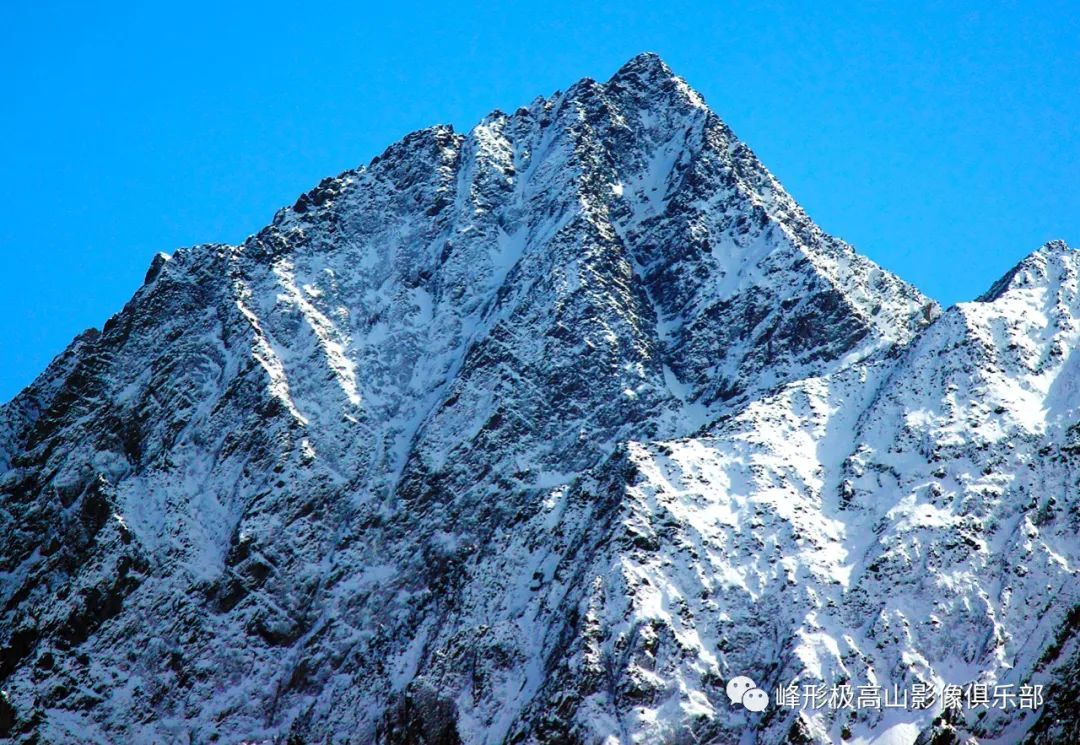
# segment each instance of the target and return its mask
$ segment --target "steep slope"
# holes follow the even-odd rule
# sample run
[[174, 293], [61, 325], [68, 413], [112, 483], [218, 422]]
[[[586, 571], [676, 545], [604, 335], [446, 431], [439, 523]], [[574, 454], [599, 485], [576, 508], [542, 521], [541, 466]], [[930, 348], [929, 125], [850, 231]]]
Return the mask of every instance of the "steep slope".
[[[533, 711], [540, 718], [573, 691], [575, 715], [557, 720], [587, 742], [602, 736], [617, 711], [621, 736], [645, 732], [647, 741], [737, 741], [753, 728], [758, 742], [914, 741], [921, 731], [936, 742], [1069, 742], [1077, 736], [1076, 672], [1080, 508], [1076, 474], [1077, 386], [1071, 355], [1077, 344], [1079, 254], [1056, 242], [1031, 255], [980, 301], [955, 306], [922, 334], [899, 359], [880, 357], [781, 387], [691, 438], [628, 444], [631, 477], [588, 575], [602, 578], [581, 608], [577, 645], [547, 699]], [[721, 682], [746, 674], [769, 691], [785, 685], [879, 685], [911, 691], [920, 682], [940, 691], [944, 685], [1046, 685], [1049, 705], [1037, 711], [980, 707], [935, 723], [940, 710], [774, 708], [759, 716], [730, 707]]]
[[[743, 671], [771, 683], [799, 675], [891, 676], [899, 659], [926, 658], [910, 675], [951, 681], [945, 640], [1004, 622], [1012, 635], [1038, 640], [1015, 667], [1027, 676], [1039, 651], [1046, 676], [1073, 651], [1058, 601], [1036, 629], [1032, 615], [960, 612], [982, 596], [1003, 542], [986, 545], [959, 580], [895, 560], [916, 540], [950, 550], [970, 500], [958, 496], [941, 523], [909, 528], [927, 461], [923, 439], [977, 443], [971, 411], [949, 421], [911, 419], [913, 411], [944, 411], [943, 375], [990, 373], [957, 330], [983, 306], [990, 340], [999, 341], [991, 316], [1012, 303], [1022, 276], [1041, 287], [1037, 271], [1019, 271], [986, 302], [951, 310], [920, 337], [937, 306], [814, 226], [746, 147], [655, 55], [641, 55], [603, 84], [588, 80], [508, 115], [496, 111], [464, 136], [441, 126], [410, 135], [364, 167], [324, 181], [241, 246], [202, 246], [155, 258], [142, 289], [101, 332], [87, 332], [0, 414], [1, 734], [22, 742], [205, 742], [288, 738], [292, 742], [586, 742], [751, 736], [773, 743], [795, 731], [826, 742], [846, 723], [777, 712], [758, 718], [727, 706], [722, 681]], [[1005, 367], [987, 392], [1015, 382], [1014, 412], [1040, 401], [1068, 419], [1067, 369], [1056, 369], [1057, 389], [1024, 367]], [[1058, 517], [1026, 562], [1075, 598], [1075, 547]], [[916, 600], [955, 581], [960, 600], [942, 610], [936, 634], [892, 636]], [[970, 649], [969, 669], [997, 677], [1017, 656]], [[1028, 346], [1073, 343], [1061, 325], [1027, 333]], [[1012, 537], [1015, 499], [988, 501]], [[1037, 483], [1060, 483], [1063, 497], [1048, 509], [1068, 511], [1067, 468]], [[858, 732], [880, 732], [894, 723], [869, 719], [849, 723]], [[1030, 448], [1059, 431], [1045, 419]], [[898, 474], [888, 490], [871, 480], [890, 468]], [[1014, 440], [1009, 428], [986, 449], [1001, 450]]]
[[[1035, 731], [1039, 742], [1064, 742], [1079, 736], [1075, 691], [1054, 677], [1076, 667], [1077, 608], [1080, 604], [1080, 473], [1076, 456], [1080, 426], [1080, 379], [1074, 353], [1080, 343], [1080, 255], [1057, 241], [1030, 255], [978, 301], [953, 307], [913, 346], [884, 393], [862, 418], [859, 447], [844, 466], [851, 486], [847, 509], [864, 514], [882, 527], [854, 591], [878, 606], [871, 632], [878, 638], [887, 626], [897, 634], [899, 657], [917, 661], [910, 672], [951, 682], [1048, 683], [1056, 700]], [[965, 725], [982, 742], [1016, 742], [1035, 717], [1019, 720], [992, 709]]]

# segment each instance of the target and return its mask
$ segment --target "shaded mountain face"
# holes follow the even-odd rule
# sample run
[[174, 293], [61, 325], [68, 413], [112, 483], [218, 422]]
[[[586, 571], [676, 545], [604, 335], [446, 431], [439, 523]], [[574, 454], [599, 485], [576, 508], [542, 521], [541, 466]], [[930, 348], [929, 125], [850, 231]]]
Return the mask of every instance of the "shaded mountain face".
[[[205, 245], [154, 258], [142, 289], [101, 331], [86, 332], [0, 415], [0, 736], [27, 743], [198, 742], [382, 743], [833, 742], [842, 734], [1054, 740], [1074, 727], [1078, 635], [1076, 454], [1080, 438], [1070, 358], [1076, 341], [1078, 259], [1059, 243], [1036, 252], [981, 300], [946, 311], [815, 226], [735, 135], [654, 55], [640, 55], [603, 84], [588, 79], [508, 115], [496, 112], [463, 135], [441, 126], [409, 135], [366, 166], [323, 181], [241, 246]], [[933, 722], [933, 712], [896, 717], [774, 708], [758, 715], [730, 704], [723, 685], [740, 673], [767, 687], [798, 681], [1050, 683], [1044, 710]]]

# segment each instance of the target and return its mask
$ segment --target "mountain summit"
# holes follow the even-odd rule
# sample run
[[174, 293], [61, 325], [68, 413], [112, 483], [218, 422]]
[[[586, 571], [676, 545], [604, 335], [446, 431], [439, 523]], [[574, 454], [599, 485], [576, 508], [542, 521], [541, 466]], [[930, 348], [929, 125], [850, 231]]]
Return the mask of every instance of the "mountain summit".
[[[365, 166], [322, 181], [240, 246], [204, 245], [154, 257], [144, 285], [103, 330], [85, 332], [0, 414], [0, 735], [19, 743], [206, 742], [370, 743], [833, 742], [843, 738], [977, 736], [1052, 742], [1076, 722], [1077, 621], [1077, 389], [1070, 360], [1077, 330], [1075, 253], [1053, 248], [1053, 270], [1014, 272], [982, 300], [947, 310], [818, 228], [695, 91], [653, 54], [638, 55], [604, 84], [588, 79], [508, 115], [495, 111], [465, 135], [440, 125], [408, 135]], [[1043, 709], [934, 717], [939, 712], [768, 708], [762, 715], [730, 704], [724, 684], [743, 674], [767, 691], [789, 683], [1051, 684]]]

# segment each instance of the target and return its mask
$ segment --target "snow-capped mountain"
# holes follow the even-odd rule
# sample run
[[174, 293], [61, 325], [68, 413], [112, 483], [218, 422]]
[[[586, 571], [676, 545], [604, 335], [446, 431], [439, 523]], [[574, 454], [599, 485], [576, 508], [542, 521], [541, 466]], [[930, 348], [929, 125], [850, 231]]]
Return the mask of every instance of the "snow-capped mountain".
[[[241, 246], [203, 245], [156, 257], [135, 297], [99, 331], [85, 332], [0, 414], [0, 737], [19, 743], [759, 743], [901, 742], [1064, 742], [1077, 733], [1080, 656], [1080, 381], [1070, 357], [1080, 342], [1080, 257], [1058, 242], [1036, 251], [977, 301], [946, 310], [815, 226], [746, 147], [655, 54], [635, 57], [604, 84], [588, 79], [508, 115], [497, 111], [464, 135], [440, 126], [409, 135], [366, 166], [323, 181]], [[1037, 709], [769, 709], [757, 714], [728, 701], [726, 680], [747, 674], [763, 689], [822, 683], [1046, 685], [1046, 703]]]

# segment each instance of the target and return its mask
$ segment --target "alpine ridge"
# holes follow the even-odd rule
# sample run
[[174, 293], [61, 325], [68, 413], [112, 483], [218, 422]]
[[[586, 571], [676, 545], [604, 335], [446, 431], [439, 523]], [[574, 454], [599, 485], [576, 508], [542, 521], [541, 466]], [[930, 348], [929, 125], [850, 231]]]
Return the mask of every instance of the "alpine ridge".
[[[443, 125], [410, 134], [365, 166], [323, 180], [241, 245], [202, 245], [156, 256], [134, 298], [100, 330], [85, 331], [0, 416], [0, 740], [16, 743], [359, 743], [447, 745], [641, 743], [1062, 743], [1080, 738], [1080, 469], [1080, 378], [1072, 356], [1080, 341], [1080, 257], [1059, 241], [1034, 252], [980, 298], [942, 311], [932, 300], [819, 229], [697, 93], [653, 54], [638, 55], [604, 83], [588, 79], [509, 114], [495, 111], [465, 134]], [[1041, 709], [768, 709], [758, 715], [728, 701], [725, 682], [746, 674], [767, 692], [788, 684], [1045, 684]]]

